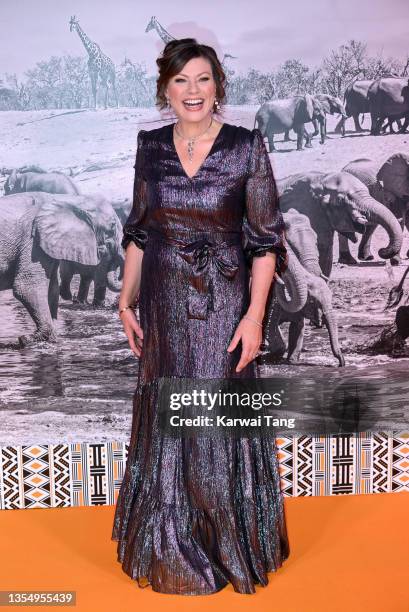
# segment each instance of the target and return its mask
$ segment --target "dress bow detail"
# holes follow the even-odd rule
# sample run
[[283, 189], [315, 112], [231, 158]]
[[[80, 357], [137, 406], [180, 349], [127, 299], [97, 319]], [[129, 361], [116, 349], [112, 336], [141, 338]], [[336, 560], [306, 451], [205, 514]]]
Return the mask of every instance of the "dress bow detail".
[[225, 242], [215, 244], [206, 238], [201, 238], [185, 245], [178, 249], [179, 255], [192, 266], [194, 277], [204, 276], [203, 290], [198, 291], [194, 286], [189, 286], [188, 308], [189, 318], [206, 319], [209, 306], [209, 301], [211, 301], [211, 309], [215, 311], [223, 308], [223, 296], [219, 293], [213, 291], [213, 284], [209, 273], [211, 269], [211, 262], [213, 262], [220, 273], [229, 279], [233, 279], [239, 268], [239, 264], [237, 254], [235, 250], [229, 249], [229, 244]]
[[233, 278], [238, 269], [237, 255], [233, 259], [227, 250], [228, 246], [226, 242], [216, 245], [211, 242], [207, 239], [199, 239], [185, 245], [178, 251], [182, 258], [192, 265], [194, 273], [197, 276], [203, 273], [208, 267], [211, 257], [221, 273], [228, 278]]

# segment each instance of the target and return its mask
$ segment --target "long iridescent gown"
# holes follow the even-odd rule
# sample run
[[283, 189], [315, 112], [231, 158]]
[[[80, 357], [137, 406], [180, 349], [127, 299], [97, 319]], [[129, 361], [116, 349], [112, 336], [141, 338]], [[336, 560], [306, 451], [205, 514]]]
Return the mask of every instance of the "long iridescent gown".
[[184, 170], [173, 142], [173, 124], [139, 132], [135, 168], [133, 208], [125, 225], [122, 245], [125, 249], [132, 240], [143, 251], [139, 311], [144, 337], [133, 404], [133, 417], [126, 468], [116, 504], [112, 538], [118, 541], [118, 559], [124, 571], [142, 587], [150, 585], [155, 592], [191, 595], [215, 593], [230, 583], [238, 593], [255, 593], [255, 584], [268, 585], [268, 572], [275, 572], [290, 553], [274, 438], [186, 438], [163, 435], [158, 423], [158, 378], [163, 377], [201, 378], [258, 377], [256, 362], [252, 361], [239, 373], [234, 372], [241, 354], [241, 342], [231, 354], [226, 350], [237, 326], [250, 304], [249, 277], [252, 258], [270, 251], [277, 254], [277, 272], [286, 266], [284, 225], [269, 157], [260, 131], [224, 123], [199, 171], [191, 179]]

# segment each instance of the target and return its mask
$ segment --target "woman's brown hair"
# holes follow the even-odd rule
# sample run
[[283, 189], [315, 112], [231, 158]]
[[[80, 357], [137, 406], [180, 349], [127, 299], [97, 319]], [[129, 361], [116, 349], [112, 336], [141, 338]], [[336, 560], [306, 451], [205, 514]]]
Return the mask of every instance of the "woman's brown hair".
[[209, 61], [212, 69], [212, 73], [216, 86], [216, 99], [219, 103], [219, 106], [214, 106], [214, 113], [220, 113], [220, 105], [224, 103], [225, 99], [225, 86], [226, 76], [220, 62], [214, 49], [207, 45], [198, 43], [193, 37], [168, 41], [161, 54], [156, 61], [159, 71], [157, 82], [156, 104], [160, 111], [167, 107], [167, 100], [164, 92], [170, 79], [181, 71], [187, 62], [194, 58], [203, 57]]

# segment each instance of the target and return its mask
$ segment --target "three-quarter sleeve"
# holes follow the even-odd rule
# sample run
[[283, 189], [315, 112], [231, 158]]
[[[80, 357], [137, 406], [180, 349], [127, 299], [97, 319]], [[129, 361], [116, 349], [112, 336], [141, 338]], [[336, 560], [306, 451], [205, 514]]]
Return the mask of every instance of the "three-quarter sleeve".
[[146, 181], [144, 174], [144, 146], [143, 148], [145, 130], [138, 131], [136, 159], [134, 166], [135, 172], [133, 192], [133, 203], [131, 211], [123, 227], [123, 238], [121, 244], [125, 250], [131, 241], [135, 243], [137, 247], [144, 250], [148, 237], [146, 222], [147, 223]]
[[278, 192], [267, 150], [264, 143], [263, 137], [259, 129], [255, 128], [252, 131], [252, 138], [248, 172], [245, 188], [245, 209], [243, 219], [243, 246], [248, 266], [252, 264], [253, 257], [264, 256], [268, 252], [276, 253], [276, 270], [279, 274], [287, 268], [287, 250], [285, 246], [284, 221], [279, 205]]

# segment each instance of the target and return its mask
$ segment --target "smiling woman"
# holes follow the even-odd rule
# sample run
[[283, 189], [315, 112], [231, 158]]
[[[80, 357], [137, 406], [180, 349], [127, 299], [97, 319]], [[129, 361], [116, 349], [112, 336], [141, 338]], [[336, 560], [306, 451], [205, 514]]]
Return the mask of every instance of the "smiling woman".
[[[219, 133], [222, 128], [222, 124], [214, 121], [210, 114], [217, 107], [218, 101], [214, 99], [217, 94], [217, 83], [212, 75], [212, 68], [206, 57], [199, 56], [192, 59], [185, 64], [182, 70], [173, 76], [169, 76], [164, 92], [167, 105], [172, 99], [172, 106], [179, 118], [178, 123], [174, 125], [173, 139], [179, 160], [188, 177], [193, 178], [204, 161], [211, 151]], [[220, 96], [224, 96], [224, 90], [222, 84], [223, 79], [220, 77]], [[195, 150], [197, 154], [193, 160]], [[184, 169], [189, 166], [189, 170]]]
[[[118, 543], [118, 557], [124, 571], [142, 587], [150, 585], [157, 592], [191, 595], [216, 593], [230, 582], [238, 593], [255, 593], [255, 584], [268, 585], [268, 573], [276, 571], [290, 554], [274, 437], [184, 437], [182, 426], [170, 437], [160, 428], [159, 393], [161, 378], [186, 378], [201, 379], [258, 378], [255, 360], [262, 340], [261, 328], [268, 294], [275, 271], [285, 270], [284, 222], [278, 204], [277, 191], [269, 158], [260, 132], [213, 120], [216, 96], [224, 97], [222, 70], [214, 50], [191, 39], [168, 42], [159, 61], [158, 100], [167, 95], [178, 118], [177, 123], [138, 133], [133, 208], [124, 228], [125, 267], [119, 311], [130, 346], [140, 360], [127, 465], [118, 498], [112, 536]], [[131, 307], [139, 293], [139, 322]], [[195, 108], [185, 101], [204, 100]], [[250, 265], [252, 275], [251, 292], [249, 285]]]

